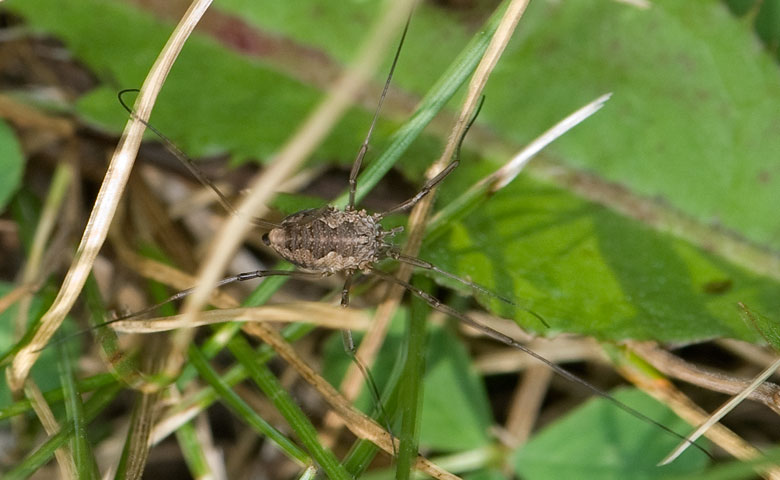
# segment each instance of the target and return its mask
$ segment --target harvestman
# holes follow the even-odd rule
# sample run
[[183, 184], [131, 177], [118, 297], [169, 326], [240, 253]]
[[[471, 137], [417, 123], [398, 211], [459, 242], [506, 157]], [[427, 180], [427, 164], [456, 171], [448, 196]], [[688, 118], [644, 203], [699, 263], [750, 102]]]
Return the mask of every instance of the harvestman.
[[[341, 293], [341, 306], [348, 307], [349, 293], [354, 275], [359, 272], [397, 284], [423, 300], [433, 308], [475, 328], [491, 338], [522, 351], [543, 363], [567, 380], [581, 385], [635, 417], [655, 425], [673, 436], [688, 441], [685, 437], [621, 402], [602, 390], [543, 357], [510, 337], [477, 322], [468, 316], [445, 304], [430, 294], [376, 267], [377, 262], [389, 258], [445, 276], [482, 293], [514, 305], [511, 301], [475, 283], [443, 270], [424, 260], [402, 254], [388, 239], [403, 230], [403, 226], [385, 230], [380, 221], [388, 215], [410, 209], [427, 195], [459, 165], [459, 150], [468, 128], [458, 141], [458, 147], [451, 163], [434, 177], [426, 182], [416, 195], [384, 212], [371, 214], [362, 209], [356, 209], [356, 196], [357, 178], [393, 75], [408, 28], [407, 22], [394, 57], [369, 129], [351, 168], [349, 179], [349, 199], [344, 211], [329, 205], [300, 211], [285, 217], [279, 224], [256, 218], [252, 220], [255, 225], [268, 231], [262, 238], [263, 242], [283, 258], [296, 266], [301, 270], [259, 270], [237, 274], [218, 281], [216, 287], [236, 282], [271, 276], [322, 277], [340, 273], [346, 277]], [[123, 94], [138, 91], [129, 89], [118, 92], [119, 101], [130, 114], [161, 138], [165, 145], [188, 169], [200, 182], [214, 191], [223, 207], [232, 214], [236, 214], [236, 210], [226, 197], [180, 149], [156, 128], [138, 117], [122, 98]], [[177, 293], [160, 303], [134, 313], [103, 323], [105, 325], [151, 312], [163, 304], [182, 298], [193, 292], [192, 288]], [[345, 332], [344, 339], [345, 347], [355, 361], [353, 342], [349, 333]], [[358, 362], [358, 367], [366, 373], [365, 368]], [[694, 447], [708, 453], [694, 443]], [[534, 312], [529, 312], [543, 322]], [[475, 117], [469, 121], [469, 128]]]

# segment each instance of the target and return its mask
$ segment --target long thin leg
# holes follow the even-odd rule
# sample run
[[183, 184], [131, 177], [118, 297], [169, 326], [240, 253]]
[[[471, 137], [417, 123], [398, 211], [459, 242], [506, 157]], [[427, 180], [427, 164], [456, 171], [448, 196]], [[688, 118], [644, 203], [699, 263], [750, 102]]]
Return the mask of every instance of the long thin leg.
[[[348, 356], [355, 364], [360, 371], [365, 380], [380, 417], [385, 424], [385, 428], [391, 436], [393, 435], [390, 426], [388, 417], [382, 403], [378, 387], [370, 371], [356, 355], [356, 348], [351, 330], [346, 329], [341, 330], [342, 340], [345, 352]], [[348, 272], [342, 289], [340, 306], [346, 309], [349, 305], [349, 294], [354, 275], [352, 272]]]
[[[215, 288], [223, 286], [232, 283], [270, 276], [292, 276], [306, 278], [319, 278], [323, 276], [321, 273], [315, 273], [299, 271], [279, 270], [255, 270], [257, 271], [245, 272], [224, 278], [216, 283]], [[108, 325], [112, 323], [129, 319], [149, 313], [170, 302], [178, 300], [192, 293], [195, 289], [195, 286], [176, 293], [161, 302], [136, 312], [113, 319], [91, 327], [92, 329]]]
[[415, 196], [388, 210], [375, 216], [380, 219], [390, 214], [406, 210], [411, 208], [427, 195], [459, 165], [459, 160], [461, 148], [465, 137], [475, 121], [481, 109], [484, 102], [484, 95], [480, 101], [474, 114], [466, 126], [460, 138], [452, 161], [440, 172], [433, 178], [426, 182], [419, 192]]
[[597, 395], [607, 400], [622, 410], [639, 419], [655, 426], [680, 439], [688, 442], [709, 456], [712, 456], [696, 443], [688, 441], [686, 437], [680, 434], [620, 401], [597, 387], [547, 359], [510, 337], [491, 328], [477, 322], [466, 315], [450, 307], [428, 293], [392, 275], [372, 267], [371, 272], [383, 279], [401, 286], [427, 303], [433, 308], [462, 322], [478, 330], [488, 336], [506, 345], [522, 351], [544, 364], [562, 377], [574, 383], [581, 385]]
[[424, 260], [414, 257], [404, 255], [396, 250], [391, 249], [387, 251], [389, 256], [401, 262], [436, 272], [446, 277], [457, 281], [484, 294], [498, 299], [506, 303], [522, 310], [539, 320], [546, 328], [550, 328], [549, 324], [542, 315], [528, 308], [517, 305], [515, 302], [490, 290], [485, 287], [474, 282], [469, 281], [442, 269]]
[[411, 208], [427, 195], [448, 175], [459, 165], [459, 160], [455, 159], [448, 166], [424, 185], [418, 193], [411, 198], [392, 208], [376, 215], [380, 219], [391, 214], [400, 212]]
[[[162, 306], [166, 304], [184, 297], [192, 293], [195, 287], [180, 291], [161, 302], [136, 312], [103, 322], [65, 336], [53, 342], [50, 342], [45, 348], [62, 343], [72, 338], [102, 327], [110, 325], [113, 323], [126, 320], [152, 312]], [[320, 273], [316, 273], [297, 271], [275, 270], [256, 270], [258, 271], [245, 272], [220, 280], [214, 287], [224, 286], [231, 283], [269, 276], [296, 276], [301, 277], [318, 278], [323, 275]]]
[[[348, 271], [341, 293], [341, 300], [340, 304], [342, 308], [347, 308], [349, 305], [349, 294], [353, 278], [353, 273]], [[341, 330], [343, 345], [346, 352], [354, 358], [355, 350], [355, 346], [353, 337], [351, 331], [347, 329]], [[360, 365], [362, 371], [362, 365]]]
[[[128, 111], [131, 116], [145, 125], [146, 127], [160, 138], [167, 150], [177, 157], [180, 161], [200, 183], [212, 189], [216, 194], [222, 207], [230, 214], [237, 215], [237, 211], [227, 198], [217, 187], [184, 152], [180, 150], [176, 144], [155, 127], [148, 122], [138, 117], [133, 109], [126, 104], [122, 96], [126, 93], [140, 91], [137, 89], [126, 89], [118, 92], [118, 98], [121, 105]], [[271, 229], [280, 226], [276, 224], [260, 218], [252, 217], [251, 222], [256, 226], [267, 229]]]
[[379, 116], [383, 103], [388, 91], [410, 23], [412, 11], [408, 17], [388, 75], [370, 126], [364, 141], [359, 150], [351, 169], [349, 180], [349, 200], [346, 210], [353, 210], [355, 206], [355, 201], [357, 181], [358, 174], [361, 168], [362, 162], [368, 149], [369, 143]]
[[342, 289], [341, 296], [341, 301], [340, 305], [345, 308], [349, 306], [349, 302], [350, 300], [349, 295], [353, 279], [353, 272], [348, 272], [346, 276], [345, 282]]
[[481, 293], [498, 299], [512, 306], [517, 306], [515, 302], [483, 286], [460, 277], [444, 270], [424, 260], [418, 258], [405, 255], [394, 249], [390, 249], [387, 253], [392, 258], [404, 263], [412, 265], [421, 268], [433, 271], [458, 282]]

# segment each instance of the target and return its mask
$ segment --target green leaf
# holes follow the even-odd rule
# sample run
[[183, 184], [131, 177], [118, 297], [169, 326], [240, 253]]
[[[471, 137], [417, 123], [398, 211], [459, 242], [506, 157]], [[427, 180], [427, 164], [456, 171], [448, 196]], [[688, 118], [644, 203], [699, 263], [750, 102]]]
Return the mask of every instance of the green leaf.
[[[216, 5], [221, 10], [235, 14], [260, 30], [267, 30], [291, 39], [297, 44], [324, 51], [341, 63], [348, 63], [365, 36], [365, 28], [381, 11], [381, 1], [350, 0], [341, 2], [323, 2], [319, 0], [301, 0], [294, 2], [260, 2], [248, 0], [225, 0]], [[423, 92], [429, 88], [473, 34], [474, 30], [457, 22], [458, 18], [445, 10], [422, 3], [415, 9], [410, 28], [409, 41], [405, 43], [393, 83], [408, 90]], [[384, 81], [385, 72], [377, 73], [378, 81]], [[430, 49], [435, 44], [437, 49]]]
[[4, 210], [9, 200], [19, 187], [23, 174], [25, 163], [25, 159], [23, 155], [19, 144], [14, 133], [8, 125], [4, 122], [0, 120], [0, 171], [3, 173], [0, 176], [0, 213]]
[[[516, 37], [490, 81], [480, 122], [487, 123], [505, 139], [526, 142], [580, 105], [609, 90], [615, 94], [600, 112], [552, 145], [536, 169], [532, 161], [528, 174], [475, 208], [467, 218], [434, 229], [421, 256], [439, 266], [517, 300], [522, 308], [514, 311], [486, 298], [483, 305], [540, 332], [573, 331], [608, 339], [641, 338], [668, 341], [695, 341], [715, 337], [733, 337], [754, 341], [758, 338], [740, 319], [735, 306], [742, 301], [763, 312], [779, 311], [778, 283], [752, 271], [775, 264], [780, 217], [775, 214], [774, 201], [780, 194], [780, 175], [771, 160], [780, 149], [780, 85], [777, 81], [777, 67], [764, 52], [755, 50], [751, 33], [717, 2], [658, 2], [646, 11], [616, 2], [532, 3]], [[440, 205], [446, 205], [477, 180], [497, 167], [466, 158], [457, 172], [443, 183]], [[664, 227], [665, 219], [642, 214], [643, 203], [661, 206], [661, 216], [685, 215], [686, 221], [711, 231], [697, 246], [659, 230], [669, 229], [689, 238], [691, 226], [678, 222]], [[764, 250], [763, 261], [736, 266], [708, 249], [727, 253], [724, 236]], [[577, 198], [580, 193], [601, 198], [616, 190], [625, 191], [639, 206], [611, 205], [631, 211], [643, 221], [629, 220], [607, 208]], [[549, 331], [528, 310], [542, 316], [551, 327]]]
[[504, 480], [508, 478], [508, 477], [497, 470], [491, 470], [485, 469], [462, 476], [466, 480]]
[[[661, 478], [673, 474], [695, 473], [702, 470], [708, 462], [708, 457], [700, 451], [690, 447], [676, 462], [660, 468], [656, 465], [680, 440], [653, 426], [643, 422], [614, 407], [611, 403], [599, 398], [588, 401], [585, 405], [544, 429], [516, 452], [514, 459], [515, 472], [527, 480], [555, 478], [600, 479], [648, 479]], [[672, 429], [685, 432], [685, 424], [665, 407], [639, 391], [624, 389], [616, 392], [615, 397]]]
[[[620, 216], [605, 208], [581, 200], [558, 188], [521, 178], [480, 205], [479, 209], [461, 221], [452, 223], [436, 235], [428, 235], [421, 257], [442, 268], [484, 285], [542, 316], [554, 331], [571, 331], [594, 335], [604, 339], [649, 338], [665, 341], [688, 341], [719, 336], [753, 339], [757, 336], [738, 316], [736, 306], [739, 300], [766, 312], [777, 311], [780, 306], [776, 283], [728, 263], [687, 243]], [[539, 320], [520, 309], [515, 310], [487, 297], [483, 302], [503, 315], [515, 318], [525, 326], [540, 331], [546, 331]], [[446, 186], [441, 199], [445, 201], [462, 191], [476, 167], [464, 166]], [[724, 284], [724, 289], [711, 289], [712, 284]], [[453, 281], [441, 280], [445, 284], [458, 287]]]
[[750, 21], [755, 32], [764, 44], [765, 48], [780, 61], [780, 50], [777, 49], [780, 44], [780, 10], [776, 2], [767, 2], [755, 0], [724, 0], [724, 2], [731, 10], [735, 15], [745, 17], [745, 20]]
[[662, 0], [643, 10], [620, 2], [589, 2], [532, 3], [520, 27], [522, 34], [508, 50], [491, 81], [481, 119], [510, 138], [525, 142], [538, 134], [538, 125], [550, 125], [582, 104], [608, 91], [615, 94], [602, 111], [553, 145], [549, 152], [556, 160], [627, 187], [633, 193], [656, 198], [706, 224], [723, 227], [767, 247], [778, 249], [780, 220], [773, 207], [780, 187], [780, 172], [770, 160], [780, 151], [780, 87], [776, 65], [766, 53], [757, 48], [751, 28], [731, 16], [721, 1], [686, 2]]
[[484, 385], [470, 361], [468, 354], [461, 342], [448, 328], [434, 328], [429, 333], [427, 347], [426, 372], [424, 380], [425, 392], [423, 396], [420, 441], [422, 446], [440, 451], [457, 451], [474, 449], [484, 446], [489, 442], [488, 430], [493, 421], [489, 414], [490, 407]]
[[[150, 121], [193, 157], [228, 152], [239, 161], [250, 158], [264, 160], [270, 157], [312, 108], [321, 94], [322, 86], [306, 84], [284, 73], [279, 65], [253, 60], [219, 44], [230, 40], [223, 37], [218, 39], [196, 34], [189, 39], [167, 80]], [[11, 7], [28, 18], [33, 25], [60, 37], [75, 54], [107, 82], [79, 99], [76, 110], [87, 121], [103, 128], [118, 132], [128, 117], [116, 99], [117, 90], [139, 86], [173, 26], [127, 4], [109, 1], [89, 0], [85, 2], [45, 0], [36, 4], [16, 2]], [[355, 110], [346, 116], [312, 161], [338, 160], [345, 164], [352, 162], [372, 117], [366, 112]], [[296, 2], [284, 2], [275, 6], [253, 2], [245, 13], [248, 17], [265, 16], [266, 10], [280, 12], [286, 18], [300, 19], [307, 6]], [[338, 35], [332, 34], [337, 24], [307, 25], [306, 30], [331, 31], [330, 39], [341, 38], [343, 22], [338, 24]], [[438, 61], [442, 69], [429, 71], [427, 78], [436, 78], [452, 57], [441, 57]], [[386, 136], [391, 125], [381, 121], [377, 128], [377, 137]], [[339, 7], [342, 15], [349, 11], [350, 5], [344, 4]], [[308, 58], [302, 56], [300, 69], [304, 69]], [[353, 51], [360, 43], [352, 40], [349, 45]], [[424, 154], [422, 158], [431, 158], [433, 154]], [[261, 32], [248, 32], [262, 37]]]

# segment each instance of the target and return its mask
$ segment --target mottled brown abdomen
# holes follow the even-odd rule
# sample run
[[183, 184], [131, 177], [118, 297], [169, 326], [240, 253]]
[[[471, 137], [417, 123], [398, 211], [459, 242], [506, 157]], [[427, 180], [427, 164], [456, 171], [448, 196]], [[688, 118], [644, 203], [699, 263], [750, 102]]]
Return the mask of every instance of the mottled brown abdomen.
[[368, 265], [375, 262], [381, 257], [382, 237], [386, 234], [376, 219], [364, 211], [342, 211], [332, 207], [324, 207], [319, 209], [307, 210], [286, 217], [278, 228], [274, 228], [264, 237], [264, 241], [282, 257], [302, 268], [312, 271], [327, 273], [364, 269]]

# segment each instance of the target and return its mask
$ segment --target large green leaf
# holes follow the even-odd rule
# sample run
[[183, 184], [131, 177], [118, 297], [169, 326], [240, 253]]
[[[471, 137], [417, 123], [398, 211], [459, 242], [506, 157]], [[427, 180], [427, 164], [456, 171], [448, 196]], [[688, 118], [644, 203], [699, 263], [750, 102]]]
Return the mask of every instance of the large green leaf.
[[[578, 105], [610, 90], [615, 95], [603, 111], [551, 148], [556, 159], [627, 186], [635, 193], [659, 198], [704, 223], [723, 226], [771, 249], [780, 247], [780, 219], [773, 208], [780, 186], [780, 171], [772, 160], [780, 149], [780, 85], [776, 63], [760, 49], [748, 25], [735, 19], [720, 2], [680, 2], [668, 0], [653, 2], [653, 8], [639, 9], [615, 2], [533, 2], [521, 28], [523, 38], [517, 38], [491, 82], [488, 95], [514, 101], [487, 101], [482, 119], [511, 138], [526, 142], [539, 124], [551, 124]], [[519, 76], [517, 67], [525, 67]]]
[[[549, 161], [568, 173], [589, 172], [595, 190], [618, 187], [634, 198], [683, 215], [717, 235], [730, 235], [764, 249], [767, 262], [775, 260], [780, 228], [773, 206], [780, 184], [772, 159], [777, 151], [780, 98], [776, 66], [758, 45], [747, 26], [716, 1], [690, 3], [665, 0], [643, 10], [620, 2], [533, 2], [488, 86], [485, 108], [478, 121], [498, 134], [497, 142], [473, 145], [489, 153], [486, 160], [465, 156], [461, 168], [444, 183], [439, 206], [508, 159], [506, 154], [594, 96], [611, 90], [615, 94], [602, 111], [555, 144], [543, 160], [548, 163], [486, 201], [465, 218], [437, 230], [421, 255], [446, 269], [479, 282], [543, 316], [553, 331], [568, 330], [610, 338], [638, 337], [689, 341], [723, 335], [755, 340], [756, 336], [740, 319], [735, 304], [740, 300], [762, 315], [778, 310], [777, 283], [707, 252], [706, 245], [692, 245], [659, 231], [655, 223], [630, 220], [579, 198], [579, 190], [549, 184]], [[362, 29], [356, 27], [377, 14], [376, 2], [248, 2], [233, 0], [215, 6], [246, 38], [213, 29], [189, 41], [158, 102], [153, 121], [193, 155], [227, 150], [238, 158], [267, 158], [317, 99], [320, 84], [291, 79], [256, 43], [270, 35], [286, 40], [292, 58], [305, 48], [343, 62], [355, 51]], [[153, 14], [112, 2], [10, 2], [36, 26], [59, 35], [90, 68], [116, 86], [98, 88], [77, 103], [82, 116], [107, 127], [118, 128], [125, 118], [113, 96], [119, 87], [137, 86], [171, 28]], [[465, 42], [470, 23], [448, 11], [424, 5], [416, 13], [395, 82], [413, 93], [421, 94]], [[355, 111], [348, 116], [315, 158], [349, 164], [368, 124], [368, 113]], [[403, 169], [415, 182], [434, 154], [427, 139], [402, 162]], [[521, 308], [514, 311], [487, 301], [489, 307], [539, 330], [542, 323]], [[375, 141], [381, 146], [391, 125], [381, 122]], [[298, 78], [309, 78], [303, 55]]]
[[[710, 459], [701, 451], [691, 448], [675, 462], [667, 466], [658, 468], [657, 464], [680, 440], [615, 408], [603, 399], [593, 399], [579, 409], [544, 429], [528, 443], [517, 450], [514, 461], [516, 473], [527, 480], [555, 478], [598, 479], [646, 479], [663, 478], [673, 474], [694, 473], [704, 468]], [[641, 392], [634, 390], [618, 391], [615, 397], [650, 416], [659, 420], [672, 429], [681, 429], [685, 424], [666, 408]]]
[[[554, 161], [590, 172], [594, 189], [610, 190], [613, 181], [647, 203], [661, 204], [670, 213], [682, 212], [694, 222], [712, 229], [712, 245], [717, 249], [724, 227], [767, 251], [767, 262], [775, 261], [779, 227], [773, 201], [780, 193], [780, 177], [772, 159], [780, 149], [780, 89], [777, 67], [756, 45], [751, 33], [717, 2], [659, 2], [645, 11], [614, 2], [533, 2], [517, 37], [491, 80], [483, 116], [479, 117], [509, 138], [526, 141], [579, 105], [609, 90], [615, 93], [604, 109], [550, 148]], [[778, 311], [777, 283], [706, 252], [710, 244], [693, 246], [572, 196], [547, 184], [521, 180], [498, 194], [439, 238], [430, 238], [425, 255], [439, 265], [483, 283], [501, 293], [514, 295], [522, 305], [542, 315], [553, 328], [595, 334], [603, 338], [649, 338], [687, 341], [718, 336], [755, 338], [736, 313], [739, 300], [762, 312]], [[468, 165], [444, 186], [444, 201], [453, 198], [479, 175], [465, 172], [488, 168]], [[525, 325], [540, 327], [539, 322], [526, 315]]]
[[485, 390], [463, 346], [449, 330], [442, 328], [435, 328], [429, 335], [427, 346], [426, 373], [424, 380], [425, 392], [423, 398], [420, 431], [420, 442], [422, 446], [438, 450], [453, 451], [474, 449], [486, 445], [489, 439], [488, 432], [492, 420], [488, 415], [490, 408]]
[[[262, 48], [252, 56], [244, 56], [220, 44], [233, 41], [231, 31], [224, 31], [219, 39], [197, 34], [191, 37], [177, 60], [155, 107], [151, 122], [193, 157], [228, 152], [239, 161], [249, 158], [266, 160], [291, 133], [321, 95], [322, 85], [306, 84], [281, 72], [280, 65], [263, 61]], [[118, 132], [128, 117], [116, 100], [117, 91], [124, 88], [138, 88], [171, 31], [171, 25], [148, 13], [119, 2], [91, 0], [85, 2], [45, 0], [37, 3], [14, 2], [10, 7], [28, 17], [33, 26], [54, 34], [63, 39], [74, 53], [105, 81], [103, 85], [79, 99], [76, 109], [89, 123]], [[367, 112], [355, 110], [346, 116], [315, 156], [314, 161], [333, 160], [348, 164], [354, 157], [372, 118]], [[251, 1], [241, 13], [251, 19], [253, 14], [268, 21], [278, 15], [299, 20], [286, 25], [301, 32], [313, 30], [310, 16], [303, 15], [307, 2], [285, 2], [275, 5]], [[376, 135], [379, 140], [388, 134], [390, 126], [381, 121]], [[427, 86], [441, 71], [431, 69], [426, 77]], [[444, 68], [452, 59], [445, 56], [436, 63]], [[333, 31], [337, 24], [325, 22], [323, 31]], [[354, 39], [349, 44], [353, 51], [360, 44]], [[331, 35], [331, 39], [344, 38], [339, 28], [339, 35]], [[305, 72], [307, 56], [300, 59]], [[303, 19], [309, 19], [306, 27], [299, 25]], [[432, 154], [417, 154], [422, 158], [431, 158]], [[354, 32], [365, 34], [365, 26]], [[349, 5], [340, 5], [342, 14]], [[290, 55], [305, 55], [294, 51]]]
[[[499, 293], [512, 293], [520, 304], [542, 316], [553, 329], [595, 334], [603, 338], [651, 338], [674, 341], [720, 336], [755, 338], [754, 334], [740, 318], [736, 305], [738, 301], [760, 306], [761, 311], [778, 311], [777, 284], [733, 265], [688, 244], [621, 217], [604, 208], [580, 200], [559, 189], [529, 180], [519, 180], [483, 204], [463, 221], [454, 224], [443, 234], [431, 238], [422, 255], [439, 266], [489, 286]], [[544, 328], [537, 319], [522, 310], [514, 310], [493, 300], [492, 304], [499, 312], [515, 316], [529, 326], [539, 330]], [[458, 176], [446, 188], [442, 200], [458, 193]], [[466, 167], [458, 175], [469, 176]], [[711, 287], [723, 284], [726, 291]]]

